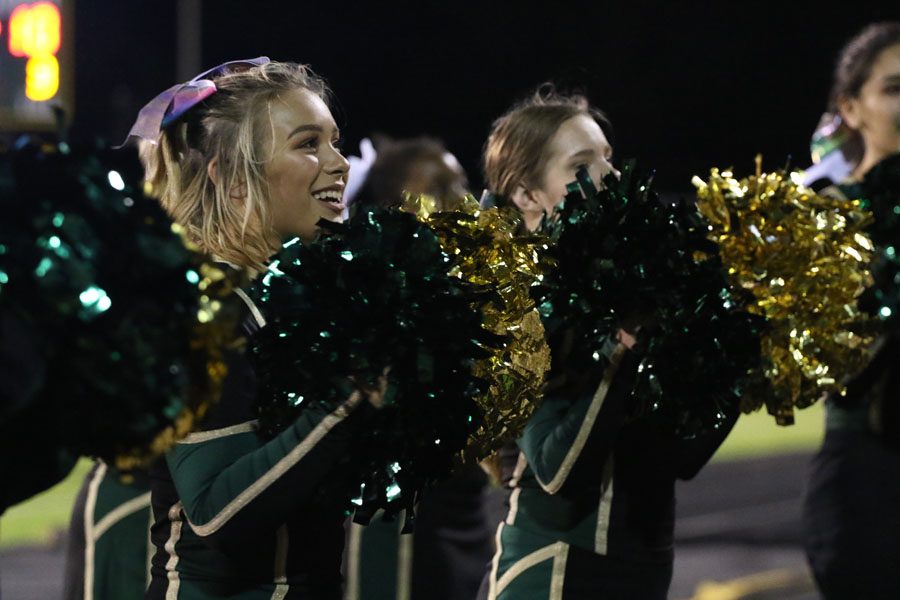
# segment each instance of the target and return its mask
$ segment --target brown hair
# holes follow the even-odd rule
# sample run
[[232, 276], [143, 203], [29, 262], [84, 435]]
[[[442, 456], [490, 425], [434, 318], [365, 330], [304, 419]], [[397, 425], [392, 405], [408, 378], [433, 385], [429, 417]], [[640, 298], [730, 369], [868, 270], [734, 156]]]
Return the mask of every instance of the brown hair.
[[494, 122], [483, 151], [483, 166], [485, 179], [488, 190], [495, 195], [499, 204], [505, 204], [518, 185], [522, 184], [533, 187], [541, 186], [543, 174], [548, 158], [546, 147], [561, 125], [566, 121], [578, 115], [587, 115], [594, 119], [607, 135], [611, 135], [611, 124], [603, 112], [591, 106], [584, 95], [568, 95], [557, 92], [552, 85], [543, 84], [530, 97], [514, 106]]
[[[829, 96], [828, 110], [835, 114], [839, 113], [839, 104], [842, 99], [858, 97], [861, 89], [870, 76], [872, 66], [882, 51], [889, 47], [900, 43], [900, 22], [893, 21], [870, 24], [844, 45], [840, 53], [834, 70], [833, 81]], [[859, 163], [864, 152], [863, 140], [860, 134], [847, 128], [850, 138], [842, 150], [850, 163]]]
[[[213, 79], [218, 91], [176, 123], [162, 131], [156, 144], [143, 142], [140, 148], [147, 183], [173, 219], [185, 228], [190, 239], [205, 252], [227, 262], [258, 270], [277, 249], [269, 218], [268, 205], [269, 192], [264, 165], [270, 153], [264, 145], [271, 140], [270, 105], [281, 93], [305, 89], [326, 100], [329, 94], [326, 82], [304, 65], [284, 62], [270, 62], [252, 68], [231, 71]], [[213, 160], [217, 161], [215, 182], [209, 177], [207, 167]], [[237, 201], [230, 192], [236, 189], [242, 189], [242, 197]]]
[[[440, 140], [424, 137], [395, 140], [384, 137], [376, 138], [377, 156], [367, 175], [358, 197], [354, 202], [357, 207], [367, 205], [382, 208], [395, 208], [401, 205], [405, 188], [412, 176], [424, 173], [428, 175], [428, 188], [422, 192], [433, 197], [441, 206], [460, 198], [467, 184], [465, 173], [444, 166], [448, 151]], [[442, 168], [435, 168], [431, 165], [438, 165]]]

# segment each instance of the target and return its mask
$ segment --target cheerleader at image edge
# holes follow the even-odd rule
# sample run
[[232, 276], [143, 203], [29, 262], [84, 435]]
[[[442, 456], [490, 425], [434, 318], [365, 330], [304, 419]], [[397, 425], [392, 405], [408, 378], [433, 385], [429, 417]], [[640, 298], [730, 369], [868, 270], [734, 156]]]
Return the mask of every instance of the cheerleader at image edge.
[[[896, 366], [900, 360], [900, 342], [887, 335], [870, 365], [848, 385], [848, 394], [826, 400], [826, 431], [822, 447], [812, 461], [804, 512], [804, 544], [809, 563], [822, 595], [828, 599], [860, 598], [875, 599], [900, 598], [900, 572], [897, 568], [900, 549], [900, 441], [897, 401], [893, 394], [900, 382], [896, 380]], [[829, 102], [829, 113], [824, 121], [839, 123], [836, 133], [841, 138], [840, 151], [849, 166], [850, 175], [819, 191], [823, 194], [849, 199], [875, 197], [900, 199], [900, 177], [869, 177], [877, 172], [900, 171], [900, 22], [886, 22], [869, 25], [843, 47], [837, 60]]]

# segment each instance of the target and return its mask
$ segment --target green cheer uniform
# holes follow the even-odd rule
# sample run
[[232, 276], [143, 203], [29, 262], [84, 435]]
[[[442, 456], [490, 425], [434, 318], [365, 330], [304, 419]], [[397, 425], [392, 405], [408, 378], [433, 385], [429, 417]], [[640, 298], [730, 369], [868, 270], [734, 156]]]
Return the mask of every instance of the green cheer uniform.
[[[891, 599], [900, 597], [900, 571], [897, 567], [900, 554], [900, 461], [896, 431], [890, 417], [898, 404], [892, 392], [900, 385], [900, 371], [894, 368], [900, 363], [900, 340], [894, 331], [879, 339], [876, 353], [865, 369], [848, 382], [846, 395], [827, 398], [825, 436], [821, 447], [812, 460], [803, 511], [803, 533], [806, 556], [822, 597], [828, 600], [850, 598]], [[900, 153], [886, 158], [870, 170], [862, 183], [847, 182], [823, 189], [820, 194], [841, 199], [860, 199], [872, 205], [876, 215], [900, 205]], [[878, 277], [896, 277], [897, 260], [892, 253], [884, 252], [875, 264]], [[868, 291], [858, 300], [864, 309], [875, 313], [881, 303], [877, 292]], [[899, 245], [900, 241], [882, 232], [874, 241], [881, 247]], [[877, 233], [882, 222], [871, 225]], [[872, 426], [881, 421], [882, 430]]]
[[99, 460], [87, 475], [75, 503], [69, 534], [64, 590], [66, 600], [139, 600], [143, 598], [149, 582], [150, 528], [152, 517], [150, 506], [150, 486], [146, 473], [138, 472], [123, 478], [119, 472]]
[[510, 477], [509, 511], [496, 533], [497, 550], [481, 594], [492, 600], [665, 599], [672, 575], [676, 478], [690, 478], [705, 464], [727, 435], [737, 418], [736, 409], [725, 426], [711, 434], [687, 441], [677, 438], [669, 421], [652, 415], [633, 420], [628, 418], [628, 402], [640, 359], [621, 344], [607, 346], [608, 365], [578, 394], [549, 394], [524, 428]]
[[[344, 494], [349, 484], [347, 469], [340, 467], [375, 410], [367, 401], [355, 399], [329, 409], [313, 404], [289, 427], [271, 440], [263, 440], [256, 430], [254, 403], [257, 386], [254, 373], [243, 354], [233, 353], [227, 357], [228, 371], [222, 398], [204, 422], [202, 430], [183, 439], [151, 472], [154, 521], [151, 537], [155, 547], [148, 600], [254, 599], [339, 599], [341, 595], [341, 557], [343, 546]], [[244, 297], [254, 318], [244, 322], [247, 335], [265, 324], [262, 314]]]

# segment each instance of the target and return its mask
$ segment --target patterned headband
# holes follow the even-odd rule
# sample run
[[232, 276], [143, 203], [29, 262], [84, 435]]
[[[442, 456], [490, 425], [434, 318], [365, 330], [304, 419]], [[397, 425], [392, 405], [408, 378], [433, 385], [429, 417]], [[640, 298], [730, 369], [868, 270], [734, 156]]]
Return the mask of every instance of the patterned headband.
[[271, 62], [268, 57], [258, 57], [253, 59], [229, 61], [221, 64], [198, 75], [187, 82], [174, 85], [154, 98], [141, 109], [122, 147], [133, 139], [141, 139], [156, 143], [160, 132], [176, 121], [192, 108], [217, 91], [213, 78], [237, 67], [251, 68]]

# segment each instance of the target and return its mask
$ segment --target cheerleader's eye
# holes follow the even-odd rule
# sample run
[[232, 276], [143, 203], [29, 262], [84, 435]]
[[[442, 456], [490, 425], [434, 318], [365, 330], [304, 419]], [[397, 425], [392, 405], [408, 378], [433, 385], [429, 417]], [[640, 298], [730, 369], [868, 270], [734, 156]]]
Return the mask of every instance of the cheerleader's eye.
[[296, 149], [314, 149], [318, 148], [319, 142], [318, 136], [312, 136], [312, 137], [300, 139], [295, 146]]

